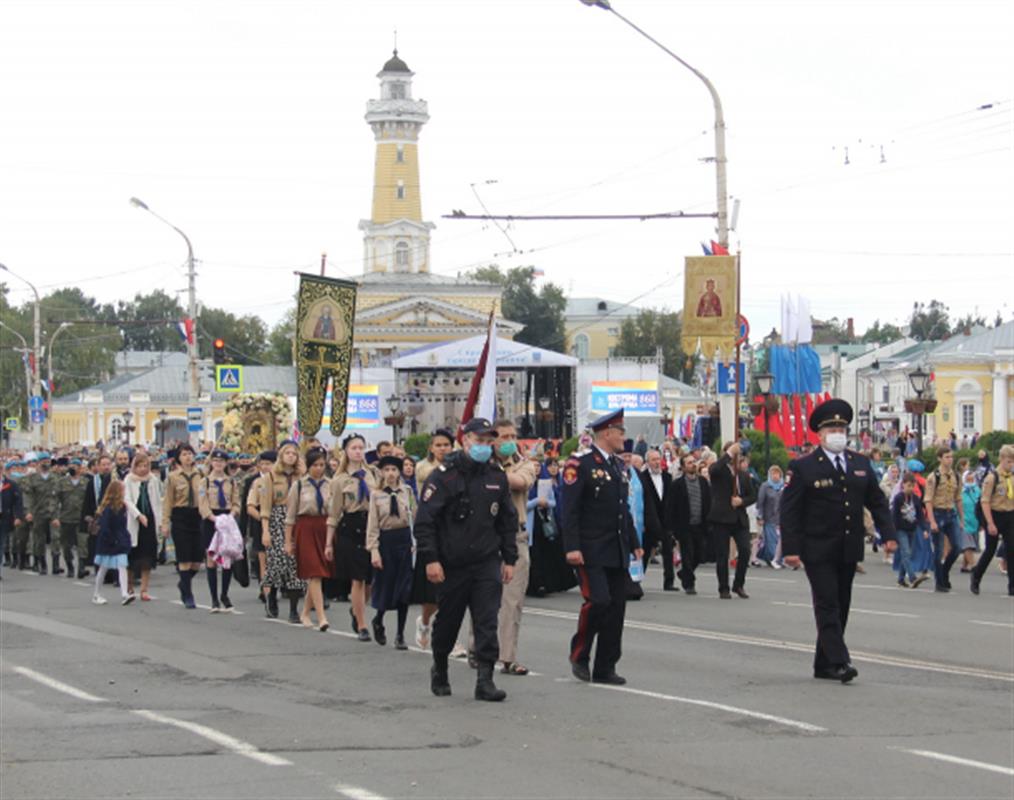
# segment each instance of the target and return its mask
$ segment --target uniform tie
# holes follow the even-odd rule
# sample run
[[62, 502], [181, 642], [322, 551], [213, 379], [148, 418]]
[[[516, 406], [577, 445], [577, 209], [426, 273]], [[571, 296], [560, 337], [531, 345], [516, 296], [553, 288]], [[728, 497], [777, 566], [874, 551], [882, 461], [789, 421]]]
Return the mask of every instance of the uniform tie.
[[218, 502], [217, 509], [226, 509], [228, 506], [224, 490], [224, 480], [213, 479], [213, 482], [217, 488], [218, 496]]
[[384, 491], [388, 493], [390, 498], [390, 515], [394, 517], [399, 517], [400, 515], [399, 507], [396, 490], [385, 486]]
[[835, 458], [835, 467], [839, 475], [844, 478], [846, 474], [845, 470], [842, 456], [838, 455]]
[[318, 482], [311, 478], [308, 480], [315, 490], [318, 513], [318, 515], [322, 515], [324, 511], [324, 500], [321, 488], [324, 482], [324, 478]]
[[359, 478], [357, 497], [360, 503], [367, 500], [369, 491], [366, 482], [366, 473], [365, 469], [360, 469], [353, 473], [353, 477]]
[[188, 506], [193, 507], [195, 504], [195, 498], [193, 484], [193, 474], [183, 473], [183, 477], [186, 479], [188, 487], [188, 501], [187, 499]]

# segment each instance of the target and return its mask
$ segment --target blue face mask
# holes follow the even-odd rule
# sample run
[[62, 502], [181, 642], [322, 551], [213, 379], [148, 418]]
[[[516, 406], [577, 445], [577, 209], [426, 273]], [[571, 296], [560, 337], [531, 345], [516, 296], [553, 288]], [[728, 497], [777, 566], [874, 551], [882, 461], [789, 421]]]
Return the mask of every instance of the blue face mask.
[[471, 444], [468, 449], [468, 454], [470, 459], [478, 463], [483, 463], [488, 462], [492, 455], [492, 446], [488, 444]]
[[514, 441], [507, 441], [498, 445], [498, 454], [502, 457], [510, 457], [517, 453], [517, 443]]

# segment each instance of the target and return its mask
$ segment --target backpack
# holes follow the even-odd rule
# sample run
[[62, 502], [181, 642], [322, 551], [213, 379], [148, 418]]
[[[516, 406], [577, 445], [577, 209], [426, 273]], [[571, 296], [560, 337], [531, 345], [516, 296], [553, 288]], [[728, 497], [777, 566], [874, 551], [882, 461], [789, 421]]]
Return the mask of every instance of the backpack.
[[[981, 504], [984, 493], [982, 493], [978, 501], [976, 502], [974, 512], [981, 529], [987, 529], [988, 525], [987, 521], [983, 513]], [[991, 465], [986, 471], [983, 477], [982, 483], [979, 488], [984, 484], [987, 477], [991, 474], [996, 475], [995, 481], [998, 481], [998, 473]], [[995, 493], [997, 483], [994, 483], [994, 491]]]

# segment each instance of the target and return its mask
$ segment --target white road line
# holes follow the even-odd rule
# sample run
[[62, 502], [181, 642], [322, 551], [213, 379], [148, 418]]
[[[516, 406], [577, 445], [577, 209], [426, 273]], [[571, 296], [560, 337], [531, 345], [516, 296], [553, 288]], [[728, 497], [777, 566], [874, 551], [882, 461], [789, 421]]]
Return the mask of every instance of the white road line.
[[758, 719], [801, 730], [810, 733], [817, 733], [826, 732], [826, 728], [800, 721], [720, 703], [692, 698], [678, 696], [620, 686], [592, 683], [591, 686], [598, 689], [606, 689], [661, 700], [703, 707], [722, 711], [736, 715]]
[[334, 787], [334, 790], [349, 800], [388, 800], [383, 796], [359, 787], [339, 784]]
[[[230, 614], [241, 615], [245, 615], [245, 612], [240, 611], [237, 609], [233, 608], [231, 612], [223, 610], [220, 613], [224, 616]], [[207, 605], [196, 604], [196, 608], [208, 611], [210, 611], [212, 607]], [[176, 605], [183, 606], [183, 602], [179, 600], [172, 600], [171, 602]]]
[[890, 748], [918, 756], [953, 764], [970, 767], [997, 773], [1008, 776], [1014, 776], [1014, 769], [1004, 766], [959, 757], [942, 753], [931, 751], [901, 748]]
[[999, 622], [980, 620], [969, 620], [971, 623], [976, 624], [990, 626], [1003, 627], [1014, 628], [1014, 623]]
[[233, 753], [270, 766], [291, 766], [292, 762], [279, 756], [258, 750], [255, 746], [209, 727], [199, 724], [166, 716], [149, 710], [132, 710], [131, 713], [151, 721], [177, 727], [207, 739], [212, 742]]
[[79, 586], [86, 588], [91, 588], [95, 585], [94, 584], [81, 581], [76, 581], [75, 580], [74, 585]]
[[[814, 644], [794, 642], [653, 623], [638, 622], [626, 619], [625, 627], [634, 629], [695, 638], [812, 654]], [[882, 654], [852, 650], [852, 660], [888, 666], [979, 678], [1014, 683], [1013, 673], [910, 659]], [[578, 614], [528, 606], [524, 614], [576, 621]]]
[[13, 671], [50, 688], [68, 695], [77, 699], [95, 703], [106, 702], [105, 699], [76, 688], [38, 672], [29, 668], [17, 666], [13, 668]]
[[[870, 610], [851, 607], [849, 613], [857, 613], [884, 616], [910, 618], [920, 618], [920, 615], [898, 612], [890, 612], [874, 610]], [[812, 609], [812, 604], [806, 603], [795, 603], [783, 601], [771, 601], [771, 604], [782, 606]]]

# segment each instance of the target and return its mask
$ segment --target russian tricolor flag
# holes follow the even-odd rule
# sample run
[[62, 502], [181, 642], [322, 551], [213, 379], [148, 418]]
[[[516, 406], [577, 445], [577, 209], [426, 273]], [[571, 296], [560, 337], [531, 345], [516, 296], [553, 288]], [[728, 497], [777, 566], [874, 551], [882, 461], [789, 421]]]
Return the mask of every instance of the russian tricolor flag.
[[194, 321], [191, 319], [186, 319], [177, 321], [176, 328], [184, 344], [191, 345], [194, 343]]

